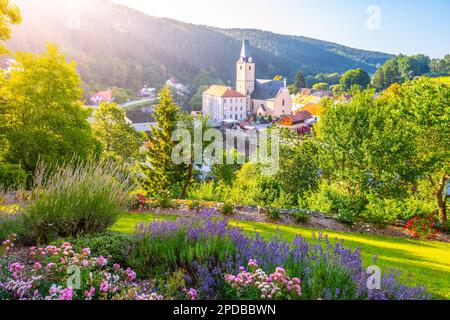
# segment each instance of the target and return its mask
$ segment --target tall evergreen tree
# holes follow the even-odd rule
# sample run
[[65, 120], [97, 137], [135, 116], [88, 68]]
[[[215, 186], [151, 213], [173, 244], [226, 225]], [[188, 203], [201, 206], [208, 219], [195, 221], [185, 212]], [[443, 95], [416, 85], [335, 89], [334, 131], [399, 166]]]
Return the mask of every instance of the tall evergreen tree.
[[172, 159], [172, 153], [175, 143], [172, 139], [173, 132], [177, 129], [178, 121], [180, 117], [180, 107], [174, 103], [169, 87], [165, 86], [159, 93], [159, 103], [156, 107], [154, 116], [158, 126], [152, 127], [149, 137], [147, 156], [147, 164], [141, 166], [144, 174], [145, 174], [144, 187], [147, 193], [152, 196], [169, 196], [172, 189], [180, 184], [186, 171], [186, 165], [176, 165]]
[[296, 75], [295, 82], [295, 87], [299, 90], [306, 87], [306, 81], [304, 76], [302, 72], [303, 71], [298, 71]]

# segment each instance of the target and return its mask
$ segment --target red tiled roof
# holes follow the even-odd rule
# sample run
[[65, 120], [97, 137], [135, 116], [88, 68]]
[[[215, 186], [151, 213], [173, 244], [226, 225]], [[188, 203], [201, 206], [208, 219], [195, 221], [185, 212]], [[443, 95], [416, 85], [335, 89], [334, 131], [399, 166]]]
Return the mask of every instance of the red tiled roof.
[[101, 97], [105, 100], [110, 101], [112, 98], [112, 90], [105, 90], [107, 91], [102, 91], [97, 93], [92, 97], [97, 97], [97, 96]]
[[294, 125], [305, 121], [309, 119], [313, 118], [313, 117], [310, 112], [306, 111], [301, 111], [297, 113], [292, 115], [288, 115], [282, 118], [279, 122], [281, 122], [285, 119], [288, 118], [292, 120], [292, 122]]
[[217, 97], [230, 98], [245, 98], [246, 96], [229, 87], [217, 85], [212, 85], [208, 90], [203, 93], [205, 94]]

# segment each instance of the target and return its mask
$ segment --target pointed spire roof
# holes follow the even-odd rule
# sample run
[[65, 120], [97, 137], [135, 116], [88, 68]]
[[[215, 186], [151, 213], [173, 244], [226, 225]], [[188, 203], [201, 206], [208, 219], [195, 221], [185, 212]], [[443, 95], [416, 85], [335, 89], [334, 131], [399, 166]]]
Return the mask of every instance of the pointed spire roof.
[[244, 40], [242, 46], [240, 57], [241, 58], [248, 62], [250, 57], [251, 58], [252, 58], [250, 44], [249, 40]]

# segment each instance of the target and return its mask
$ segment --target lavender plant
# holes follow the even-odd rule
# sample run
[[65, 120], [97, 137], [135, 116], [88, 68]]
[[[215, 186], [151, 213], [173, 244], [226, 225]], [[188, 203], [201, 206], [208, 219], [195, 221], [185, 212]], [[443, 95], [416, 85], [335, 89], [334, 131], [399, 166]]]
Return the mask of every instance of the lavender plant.
[[231, 298], [224, 289], [225, 274], [238, 274], [249, 261], [256, 259], [262, 271], [269, 273], [281, 267], [290, 275], [302, 279], [302, 299], [332, 299], [336, 300], [373, 299], [415, 300], [428, 298], [425, 288], [419, 287], [414, 288], [403, 285], [398, 272], [388, 272], [383, 275], [381, 290], [369, 290], [367, 286], [368, 275], [365, 271], [359, 250], [347, 249], [343, 241], [330, 241], [327, 236], [319, 234], [313, 243], [309, 243], [299, 236], [291, 242], [284, 241], [278, 236], [267, 240], [258, 234], [250, 238], [242, 229], [230, 226], [227, 220], [214, 218], [213, 209], [204, 210], [194, 217], [183, 217], [173, 221], [155, 222], [138, 226], [135, 233], [135, 241], [132, 257], [129, 261], [132, 268], [143, 274], [154, 272], [175, 272], [181, 268], [186, 271], [186, 285], [198, 288], [197, 292], [201, 299], [224, 299]]
[[113, 162], [87, 163], [74, 163], [63, 165], [51, 171], [46, 165], [41, 165], [35, 178], [36, 186], [31, 203], [27, 207], [24, 214], [24, 221], [26, 229], [40, 242], [47, 242], [50, 236], [67, 237], [100, 232], [105, 230], [112, 225], [127, 206], [129, 199], [128, 194], [130, 186], [128, 173], [120, 166]]

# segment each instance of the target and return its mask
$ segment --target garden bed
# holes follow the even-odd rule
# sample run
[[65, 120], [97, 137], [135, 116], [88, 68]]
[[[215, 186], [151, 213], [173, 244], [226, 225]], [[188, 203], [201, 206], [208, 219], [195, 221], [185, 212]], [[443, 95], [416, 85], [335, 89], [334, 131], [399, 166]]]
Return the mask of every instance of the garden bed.
[[[255, 206], [235, 206], [234, 212], [231, 216], [233, 220], [255, 222], [280, 224], [281, 225], [300, 225], [312, 229], [332, 231], [352, 233], [360, 233], [372, 235], [395, 237], [410, 239], [414, 236], [405, 228], [406, 223], [402, 221], [398, 221], [394, 224], [383, 227], [365, 221], [359, 220], [352, 226], [341, 222], [331, 216], [322, 213], [314, 212], [307, 212], [308, 217], [307, 221], [300, 223], [296, 222], [291, 213], [295, 212], [296, 209], [279, 210], [281, 214], [279, 218], [275, 220], [268, 217], [264, 212], [263, 208]], [[180, 215], [189, 214], [195, 214], [198, 210], [198, 208], [191, 209], [192, 200], [182, 201], [177, 200], [174, 204], [181, 210], [158, 208], [154, 208], [146, 210], [136, 210], [131, 212], [140, 213], [155, 213]], [[221, 213], [223, 204], [211, 202], [199, 202], [203, 206], [209, 208], [212, 212], [218, 216], [223, 216]], [[450, 243], [450, 233], [438, 232], [433, 240]]]

